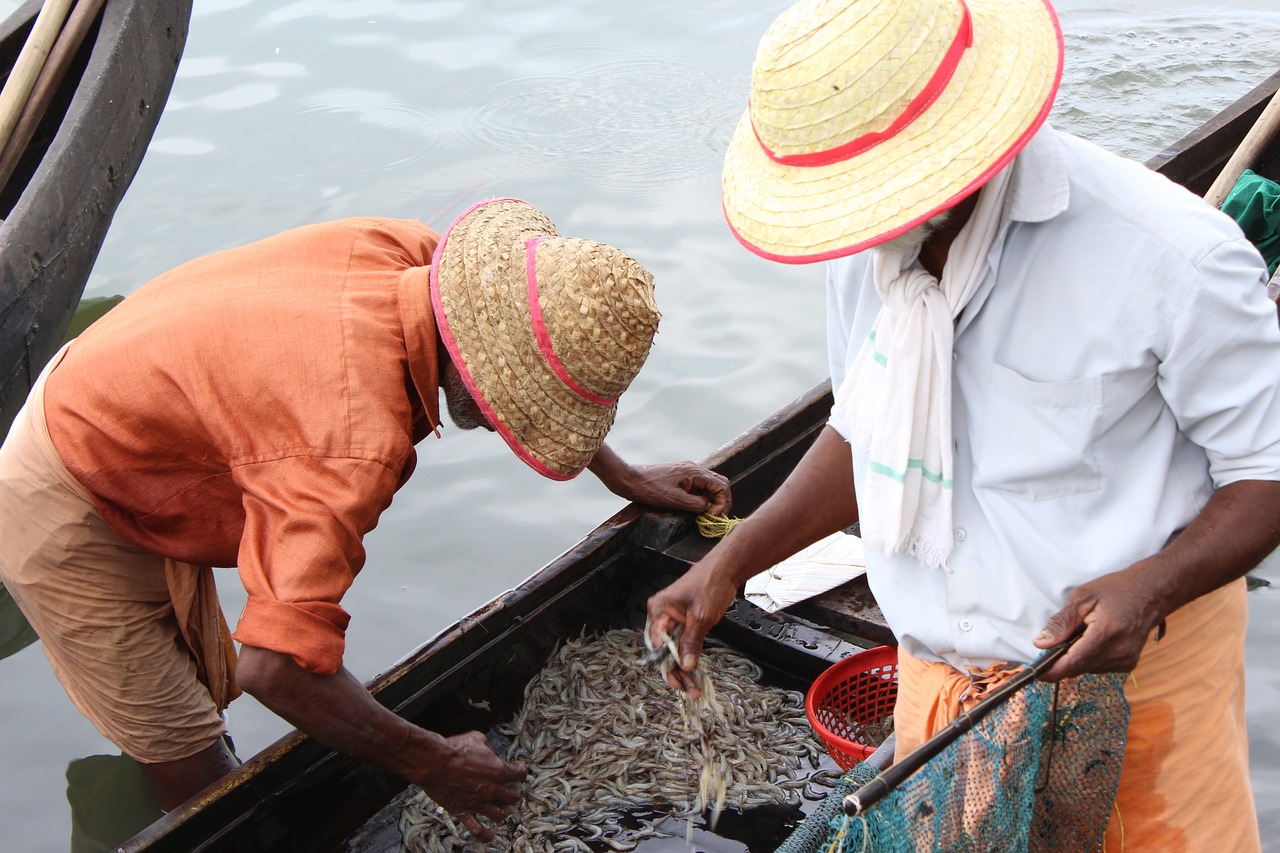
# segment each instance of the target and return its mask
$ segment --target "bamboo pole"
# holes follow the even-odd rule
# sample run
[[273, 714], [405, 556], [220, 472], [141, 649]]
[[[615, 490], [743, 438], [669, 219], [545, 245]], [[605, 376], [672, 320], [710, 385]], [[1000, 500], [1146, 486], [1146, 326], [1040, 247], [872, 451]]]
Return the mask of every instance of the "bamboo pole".
[[1271, 141], [1280, 127], [1280, 90], [1271, 99], [1233, 154], [1205, 196], [1205, 200], [1216, 208], [1221, 206], [1223, 202], [1240, 177], [1244, 170], [1250, 166]]
[[45, 0], [30, 33], [0, 93], [0, 145], [6, 144], [11, 134], [52, 45], [56, 39], [73, 0]]
[[7, 185], [60, 85], [67, 71], [106, 0], [73, 0], [75, 6], [47, 57], [7, 143], [0, 147], [0, 190]]

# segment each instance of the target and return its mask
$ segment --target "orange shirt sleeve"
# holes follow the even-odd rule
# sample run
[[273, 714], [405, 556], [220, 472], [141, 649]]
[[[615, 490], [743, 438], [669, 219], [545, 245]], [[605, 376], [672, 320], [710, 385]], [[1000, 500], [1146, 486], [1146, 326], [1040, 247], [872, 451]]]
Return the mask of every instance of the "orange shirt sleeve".
[[326, 676], [341, 669], [349, 615], [339, 603], [366, 560], [362, 537], [375, 527], [379, 515], [389, 504], [400, 479], [400, 471], [371, 460], [300, 455], [236, 466], [232, 473], [243, 494], [246, 521], [237, 564], [248, 598], [232, 638], [244, 644], [290, 655], [302, 669]]

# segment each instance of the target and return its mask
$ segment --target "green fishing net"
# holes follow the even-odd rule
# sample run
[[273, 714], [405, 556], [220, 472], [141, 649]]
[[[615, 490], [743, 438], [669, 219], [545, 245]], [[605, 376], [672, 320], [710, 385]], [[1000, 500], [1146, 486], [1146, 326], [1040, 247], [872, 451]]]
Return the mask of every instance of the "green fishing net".
[[778, 848], [777, 853], [884, 853], [891, 851], [1087, 851], [1100, 850], [1117, 789], [1130, 712], [1123, 691], [1124, 675], [1086, 675], [1057, 685], [1036, 681], [1020, 689], [893, 790], [855, 818], [844, 815], [842, 799], [876, 776], [876, 771], [864, 763], [849, 770], [831, 793]]

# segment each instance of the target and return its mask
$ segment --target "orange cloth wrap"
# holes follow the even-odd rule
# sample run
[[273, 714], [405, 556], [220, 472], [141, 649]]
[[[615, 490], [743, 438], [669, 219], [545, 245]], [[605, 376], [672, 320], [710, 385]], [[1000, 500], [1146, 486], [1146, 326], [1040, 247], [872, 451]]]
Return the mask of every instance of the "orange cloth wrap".
[[235, 651], [219, 604], [211, 568], [161, 558], [123, 540], [101, 517], [86, 491], [66, 470], [50, 441], [43, 415], [43, 394], [46, 377], [62, 358], [61, 351], [43, 372], [0, 449], [0, 517], [23, 521], [6, 525], [0, 538], [0, 577], [40, 637], [44, 653], [75, 706], [122, 752], [144, 763], [174, 761], [201, 751], [226, 732], [220, 712], [240, 693], [235, 683]]
[[[1248, 746], [1244, 714], [1244, 636], [1247, 620], [1246, 584], [1243, 578], [1187, 604], [1167, 618], [1165, 638], [1148, 642], [1124, 690], [1131, 712], [1118, 794], [1104, 842], [1104, 851], [1160, 851], [1164, 853], [1256, 853], [1261, 847], [1248, 770]], [[899, 648], [899, 689], [894, 718], [895, 758], [901, 758], [948, 724], [975, 700], [963, 698], [971, 679], [944, 663], [919, 660]]]

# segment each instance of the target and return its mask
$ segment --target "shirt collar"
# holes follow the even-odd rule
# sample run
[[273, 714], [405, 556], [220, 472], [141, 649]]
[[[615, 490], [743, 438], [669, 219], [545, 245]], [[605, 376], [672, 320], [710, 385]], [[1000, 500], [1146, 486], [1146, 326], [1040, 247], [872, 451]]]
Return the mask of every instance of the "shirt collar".
[[1055, 217], [1067, 209], [1069, 201], [1069, 182], [1065, 149], [1059, 133], [1046, 123], [1016, 157], [1006, 207], [1008, 221], [1043, 222]]
[[994, 286], [1005, 246], [1005, 238], [1012, 223], [1016, 221], [1032, 223], [1048, 221], [1067, 210], [1069, 200], [1069, 186], [1065, 147], [1058, 133], [1046, 123], [1014, 159], [999, 233], [988, 253], [989, 271], [958, 319], [955, 334], [959, 335], [974, 321]]
[[410, 376], [421, 400], [430, 428], [434, 430], [440, 426], [439, 401], [439, 368], [437, 354], [437, 333], [435, 320], [431, 308], [428, 288], [429, 266], [409, 268], [402, 273], [399, 284], [399, 303]]

